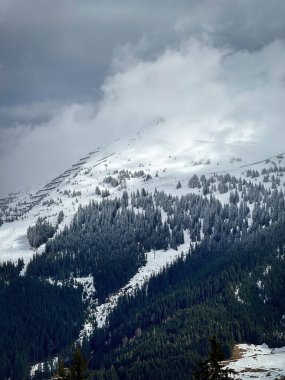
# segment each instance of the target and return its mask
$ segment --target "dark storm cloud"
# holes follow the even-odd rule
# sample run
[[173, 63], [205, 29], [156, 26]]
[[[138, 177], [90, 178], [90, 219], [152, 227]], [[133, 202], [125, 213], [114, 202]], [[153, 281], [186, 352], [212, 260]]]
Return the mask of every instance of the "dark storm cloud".
[[[118, 45], [135, 44], [144, 37], [148, 39], [148, 45], [143, 53], [150, 55], [162, 50], [167, 45], [175, 45], [181, 38], [190, 36], [211, 36], [217, 44], [226, 44], [236, 49], [257, 49], [275, 39], [285, 38], [285, 25], [284, 21], [285, 7], [284, 1], [185, 1], [81, 1], [11, 0], [10, 5], [5, 1], [6, 6], [2, 11], [0, 26], [0, 94], [1, 106], [8, 107], [12, 105], [27, 105], [31, 103], [51, 101], [60, 103], [81, 102], [98, 98], [100, 85], [108, 71], [114, 50]], [[0, 114], [4, 113], [2, 125], [14, 121], [21, 122], [11, 109], [9, 121], [6, 107]], [[46, 111], [42, 117], [46, 119]]]
[[[231, 111], [234, 126], [239, 119], [244, 122], [248, 113], [251, 125], [247, 129], [254, 134], [256, 128], [252, 119], [254, 112], [244, 107], [246, 98], [253, 93], [257, 100], [257, 106], [262, 103], [255, 91], [262, 82], [261, 90], [271, 91], [265, 101], [278, 116], [279, 98], [276, 93], [283, 94], [283, 88], [279, 79], [277, 85], [274, 81], [275, 62], [282, 64], [283, 55], [277, 49], [284, 49], [285, 31], [285, 2], [281, 0], [272, 1], [260, 0], [207, 0], [168, 0], [146, 1], [126, 0], [119, 1], [73, 0], [0, 0], [0, 153], [1, 187], [0, 192], [14, 186], [45, 179], [63, 169], [92, 146], [108, 142], [109, 134], [118, 135], [142, 124], [158, 112], [148, 103], [150, 83], [145, 75], [148, 70], [153, 71], [157, 77], [155, 93], [162, 98], [165, 91], [171, 91], [174, 86], [177, 99], [169, 116], [173, 118], [177, 112], [184, 112], [187, 107], [183, 100], [187, 95], [171, 78], [160, 76], [164, 66], [176, 62], [177, 67], [170, 66], [171, 75], [184, 80], [187, 65], [192, 65], [193, 75], [201, 78], [201, 96], [207, 76], [203, 76], [199, 66], [200, 52], [194, 46], [203, 51], [203, 45], [209, 45], [207, 60], [216, 57], [226, 63], [222, 70], [216, 65], [208, 79], [220, 88], [225, 99], [233, 94], [236, 99], [236, 110]], [[129, 113], [127, 105], [141, 92], [144, 104], [144, 114], [140, 120]], [[182, 53], [184, 42], [189, 48], [189, 38], [204, 42], [196, 45], [190, 42], [192, 55]], [[254, 75], [259, 58], [264, 61], [263, 74]], [[135, 78], [140, 87], [133, 88], [131, 95], [127, 92], [130, 81]], [[117, 130], [109, 115], [117, 115], [118, 125]], [[40, 154], [41, 168], [37, 168], [34, 157]], [[117, 103], [113, 103], [110, 93], [117, 91]], [[211, 118], [211, 103], [202, 105], [210, 109], [205, 113]], [[266, 118], [265, 113], [256, 112], [257, 118]], [[238, 94], [243, 94], [243, 101], [237, 102]], [[196, 106], [196, 114], [202, 111], [202, 107]], [[153, 102], [159, 111], [160, 102]], [[181, 61], [175, 61], [176, 55], [181, 56]], [[274, 104], [269, 104], [270, 94], [273, 100]], [[279, 124], [283, 114], [280, 110]], [[80, 133], [80, 147], [77, 141]], [[188, 77], [190, 86], [192, 79]]]
[[189, 13], [183, 14], [177, 23], [177, 29], [181, 31], [193, 33], [197, 35], [208, 35], [219, 46], [228, 46], [235, 50], [257, 50], [277, 39], [285, 39], [285, 25], [284, 20], [285, 2], [280, 0], [269, 2], [265, 0], [238, 0], [234, 1], [220, 0], [215, 1], [201, 1], [195, 9], [193, 16], [189, 17]]
[[[13, 0], [2, 12], [0, 27], [1, 106], [18, 105], [49, 101], [70, 102], [81, 102], [98, 98], [100, 85], [109, 69], [114, 48], [127, 43], [136, 43], [145, 35], [153, 36], [154, 48], [165, 44], [170, 33], [167, 27], [171, 24], [172, 14], [164, 9], [161, 5], [152, 6], [134, 1], [123, 1], [119, 3], [115, 1], [63, 1]], [[10, 111], [11, 121], [14, 119], [13, 110]], [[6, 111], [6, 117], [4, 121], [9, 122]], [[15, 121], [22, 121], [16, 118]]]

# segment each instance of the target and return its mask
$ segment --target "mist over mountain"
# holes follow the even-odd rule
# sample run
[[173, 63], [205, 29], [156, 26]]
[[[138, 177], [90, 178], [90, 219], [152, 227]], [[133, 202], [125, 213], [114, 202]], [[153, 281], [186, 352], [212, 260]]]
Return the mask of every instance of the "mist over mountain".
[[[273, 8], [265, 2], [233, 2], [219, 1], [214, 7], [212, 1], [184, 1], [150, 4], [123, 2], [120, 7], [111, 1], [104, 4], [87, 2], [83, 4], [61, 1], [55, 10], [46, 0], [40, 3], [29, 0], [22, 2], [1, 2], [1, 66], [0, 149], [1, 194], [31, 183], [44, 182], [47, 173], [51, 178], [86, 152], [97, 146], [107, 145], [114, 139], [136, 131], [150, 123], [155, 117], [162, 117], [168, 122], [187, 129], [187, 134], [213, 140], [221, 139], [231, 142], [245, 141], [262, 143], [264, 150], [269, 153], [280, 150], [280, 142], [284, 137], [284, 24], [281, 18], [284, 2], [276, 1]], [[19, 47], [11, 50], [9, 46]]]
[[187, 380], [235, 378], [245, 380], [255, 379], [282, 380], [285, 375], [285, 109], [285, 1], [171, 0], [76, 1], [0, 0], [0, 380], [66, 380], [81, 379], [104, 380]]

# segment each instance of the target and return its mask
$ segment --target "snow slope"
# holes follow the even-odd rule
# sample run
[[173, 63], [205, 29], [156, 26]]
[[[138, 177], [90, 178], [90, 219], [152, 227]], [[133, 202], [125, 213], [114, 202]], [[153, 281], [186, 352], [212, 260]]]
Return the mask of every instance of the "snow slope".
[[[135, 135], [114, 142], [109, 146], [103, 149], [98, 148], [81, 159], [70, 168], [42, 187], [26, 190], [12, 197], [10, 207], [10, 215], [19, 213], [18, 219], [11, 222], [5, 222], [0, 228], [0, 262], [10, 260], [14, 262], [23, 257], [26, 266], [35, 252], [30, 249], [26, 234], [27, 228], [35, 222], [39, 216], [46, 218], [56, 227], [59, 212], [63, 210], [64, 218], [58, 227], [59, 231], [69, 224], [78, 208], [79, 204], [86, 205], [92, 200], [100, 201], [102, 197], [94, 192], [97, 185], [101, 190], [108, 189], [110, 193], [110, 198], [120, 197], [124, 189], [130, 193], [143, 187], [147, 190], [153, 192], [157, 189], [179, 196], [190, 192], [199, 193], [199, 189], [189, 189], [188, 182], [193, 174], [210, 176], [214, 173], [229, 173], [238, 177], [246, 178], [247, 169], [261, 170], [273, 166], [285, 166], [284, 155], [279, 152], [272, 152], [272, 157], [263, 157], [261, 149], [255, 144], [244, 142], [237, 144], [232, 144], [219, 141], [207, 140], [207, 136], [201, 136], [201, 140], [193, 139], [189, 133], [189, 128], [179, 128], [159, 118]], [[104, 324], [109, 309], [114, 306], [119, 295], [125, 291], [130, 291], [171, 262], [180, 255], [182, 251], [187, 252], [189, 245], [189, 238], [186, 243], [177, 250], [161, 251], [148, 253], [148, 259], [146, 264], [119, 293], [111, 296], [106, 304], [100, 306], [97, 310], [95, 315], [90, 312], [90, 319], [95, 318], [99, 326]], [[118, 179], [121, 170], [130, 173], [119, 186], [113, 187], [103, 179], [109, 176]], [[218, 191], [214, 193], [223, 203], [229, 201], [229, 192], [221, 195]], [[88, 322], [82, 334], [90, 332], [90, 322]], [[46, 246], [42, 245], [37, 251], [42, 252]], [[140, 171], [144, 171], [143, 176], [134, 175]], [[279, 188], [284, 188], [284, 181], [281, 180]], [[251, 181], [262, 181], [262, 176]], [[268, 182], [263, 185], [270, 187], [272, 183]], [[179, 180], [182, 187], [176, 188]], [[25, 269], [21, 272], [24, 276]]]
[[[257, 143], [242, 142], [235, 144], [212, 140], [207, 136], [201, 136], [199, 140], [190, 135], [188, 126], [179, 128], [159, 118], [135, 135], [114, 142], [106, 148], [97, 148], [83, 157], [63, 173], [43, 186], [39, 186], [10, 195], [0, 201], [0, 205], [7, 205], [4, 217], [5, 222], [0, 228], [0, 262], [13, 261], [23, 258], [26, 267], [35, 252], [30, 248], [27, 238], [27, 228], [35, 223], [39, 216], [46, 218], [60, 231], [65, 225], [69, 225], [80, 204], [85, 206], [92, 200], [100, 201], [102, 197], [94, 192], [97, 185], [101, 190], [108, 189], [110, 193], [110, 198], [121, 197], [123, 191], [127, 190], [129, 194], [143, 187], [153, 193], [155, 189], [179, 196], [192, 192], [198, 194], [203, 190], [196, 188], [191, 190], [188, 186], [189, 179], [195, 174], [210, 177], [215, 173], [220, 174], [229, 173], [245, 180], [247, 169], [253, 169], [260, 172], [264, 168], [279, 166], [285, 167], [285, 153], [272, 151], [272, 157], [265, 157]], [[94, 297], [95, 291], [91, 277], [76, 280], [83, 285], [86, 296], [85, 300], [90, 302], [85, 322], [79, 337], [79, 341], [91, 333], [96, 323], [101, 328], [106, 322], [109, 311], [114, 308], [120, 295], [126, 293], [132, 293], [136, 287], [140, 286], [154, 274], [158, 272], [188, 251], [190, 240], [185, 231], [185, 243], [176, 250], [148, 252], [146, 263], [120, 291], [109, 296], [105, 303], [98, 306]], [[270, 355], [271, 350], [264, 346], [255, 348], [246, 347], [247, 356], [229, 364], [241, 372], [242, 379], [248, 379], [257, 374], [261, 378], [270, 371], [270, 379], [284, 369], [281, 364], [285, 362], [283, 350], [276, 350]], [[113, 187], [103, 179], [109, 176], [118, 179], [121, 171], [130, 173], [119, 186]], [[223, 203], [228, 202], [230, 193], [221, 194], [217, 191], [213, 194]], [[254, 368], [266, 368], [266, 372], [246, 372], [247, 367]], [[58, 215], [61, 210], [64, 214], [64, 220], [57, 226]], [[277, 188], [284, 189], [284, 180], [280, 177], [281, 181]], [[263, 176], [250, 181], [263, 182]], [[37, 249], [40, 254], [45, 248], [45, 244]], [[271, 187], [271, 182], [262, 183], [267, 187]], [[134, 175], [142, 170], [143, 176]], [[177, 188], [178, 181], [182, 187]], [[25, 275], [25, 267], [21, 274]]]
[[96, 308], [94, 315], [96, 319], [97, 326], [102, 327], [106, 324], [106, 319], [110, 311], [116, 306], [119, 296], [125, 294], [131, 294], [137, 287], [141, 287], [151, 276], [160, 272], [162, 268], [169, 264], [173, 262], [179, 257], [188, 252], [190, 242], [190, 238], [185, 230], [184, 235], [185, 243], [179, 246], [178, 250], [170, 249], [167, 251], [162, 250], [147, 252], [147, 263], [142, 267], [139, 270], [130, 280], [120, 291], [108, 297], [107, 301]]
[[[26, 233], [28, 226], [33, 224], [39, 216], [45, 217], [55, 225], [59, 211], [63, 210], [65, 217], [59, 228], [61, 229], [65, 224], [69, 224], [79, 204], [86, 205], [92, 198], [100, 201], [101, 197], [95, 194], [95, 187], [108, 188], [111, 193], [110, 197], [121, 196], [121, 186], [114, 188], [103, 182], [104, 178], [109, 175], [115, 176], [114, 172], [123, 170], [133, 172], [143, 170], [145, 174], [152, 176], [146, 183], [143, 178], [131, 178], [126, 180], [126, 187], [129, 192], [145, 187], [145, 189], [153, 192], [155, 188], [177, 195], [185, 194], [191, 191], [197, 193], [199, 189], [190, 189], [187, 185], [190, 178], [193, 174], [210, 176], [214, 173], [230, 173], [239, 177], [245, 177], [246, 170], [250, 168], [260, 170], [264, 167], [270, 167], [273, 162], [278, 165], [280, 160], [284, 164], [284, 158], [280, 159], [275, 156], [266, 164], [258, 147], [248, 143], [241, 143], [237, 145], [214, 141], [200, 140], [192, 140], [185, 129], [177, 130], [170, 124], [166, 124], [160, 119], [148, 127], [140, 131], [133, 137], [116, 141], [105, 149], [98, 149], [80, 160], [69, 169], [44, 187], [20, 193], [10, 208], [23, 210], [26, 200], [31, 209], [19, 216], [17, 220], [5, 224], [0, 227], [0, 262], [8, 260], [15, 261], [19, 258], [23, 258], [26, 264], [30, 259], [33, 253], [29, 248]], [[220, 194], [214, 194], [223, 202], [228, 201], [229, 194]], [[179, 190], [175, 188], [179, 180], [182, 186]], [[72, 197], [73, 192], [79, 194]], [[282, 180], [281, 187], [285, 186]], [[42, 199], [41, 194], [45, 195]]]
[[240, 358], [233, 360], [226, 364], [226, 367], [235, 370], [238, 374], [236, 378], [243, 380], [256, 379], [266, 379], [271, 380], [280, 379], [285, 377], [285, 347], [272, 349], [265, 344], [256, 346], [254, 345], [240, 344], [235, 347], [235, 351]]

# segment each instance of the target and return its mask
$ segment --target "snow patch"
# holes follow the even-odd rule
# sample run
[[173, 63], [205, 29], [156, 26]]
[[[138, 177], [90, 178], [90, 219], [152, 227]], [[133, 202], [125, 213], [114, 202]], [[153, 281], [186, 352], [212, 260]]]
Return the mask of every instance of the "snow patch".
[[180, 257], [181, 257], [183, 253], [187, 253], [189, 249], [190, 243], [190, 237], [188, 233], [184, 230], [184, 239], [185, 243], [179, 246], [177, 250], [171, 249], [166, 251], [162, 250], [152, 251], [147, 253], [147, 263], [142, 267], [139, 270], [124, 287], [120, 289], [120, 291], [114, 294], [110, 295], [107, 301], [96, 308], [95, 315], [96, 320], [98, 328], [104, 327], [108, 315], [115, 307], [120, 296], [126, 294], [132, 294], [137, 287], [141, 288], [143, 284], [149, 280], [151, 276], [158, 273], [162, 271], [163, 268], [172, 263]]
[[243, 305], [244, 301], [240, 298], [239, 294], [240, 288], [240, 286], [237, 286], [234, 292], [236, 298], [238, 302], [242, 303]]
[[35, 376], [36, 372], [44, 372], [45, 367], [46, 367], [51, 371], [52, 371], [57, 367], [58, 363], [58, 357], [54, 357], [51, 361], [41, 362], [33, 365], [30, 369], [30, 377], [32, 378]]
[[269, 348], [266, 344], [260, 345], [239, 344], [236, 347], [241, 356], [239, 359], [233, 360], [226, 364], [226, 367], [234, 370], [238, 373], [237, 378], [241, 380], [258, 379], [264, 379], [273, 380], [278, 379], [285, 375], [285, 347], [281, 348]]

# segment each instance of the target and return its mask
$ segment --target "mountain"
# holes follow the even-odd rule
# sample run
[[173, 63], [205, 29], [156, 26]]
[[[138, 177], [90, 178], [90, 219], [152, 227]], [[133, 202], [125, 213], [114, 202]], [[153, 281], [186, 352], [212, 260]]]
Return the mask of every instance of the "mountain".
[[[69, 224], [79, 204], [86, 205], [92, 199], [102, 199], [94, 193], [96, 186], [109, 189], [111, 198], [121, 194], [122, 186], [112, 187], [105, 178], [110, 176], [119, 177], [113, 172], [123, 170], [142, 174], [135, 177], [127, 178], [127, 190], [131, 192], [142, 187], [153, 192], [155, 188], [176, 195], [186, 194], [190, 192], [198, 194], [198, 189], [189, 189], [188, 184], [190, 178], [193, 174], [210, 176], [214, 174], [229, 173], [238, 177], [245, 178], [248, 169], [260, 170], [264, 167], [270, 168], [273, 164], [278, 166], [284, 162], [282, 155], [280, 163], [277, 155], [268, 158], [263, 156], [262, 151], [257, 144], [247, 143], [234, 144], [212, 141], [192, 140], [186, 129], [175, 130], [170, 124], [165, 127], [163, 118], [157, 118], [149, 126], [132, 137], [117, 141], [103, 149], [99, 147], [80, 159], [76, 163], [43, 186], [9, 194], [0, 200], [2, 219], [9, 222], [2, 227], [0, 232], [1, 242], [1, 261], [23, 259], [28, 262], [31, 256], [26, 234], [28, 226], [35, 222], [38, 216], [46, 217], [51, 223], [56, 224], [56, 216], [61, 210], [65, 214], [63, 224]], [[227, 200], [229, 194], [223, 195], [215, 191], [216, 196], [222, 201]], [[182, 188], [175, 189], [180, 180]], [[144, 181], [148, 175], [148, 181]], [[268, 163], [264, 162], [269, 159]]]
[[106, 148], [97, 148], [45, 185], [11, 194], [1, 200], [0, 255], [0, 302], [6, 306], [0, 313], [0, 329], [5, 332], [0, 339], [0, 378], [21, 379], [29, 373], [29, 365], [60, 355], [68, 356], [72, 343], [80, 341], [98, 378], [145, 379], [190, 378], [197, 364], [208, 352], [208, 337], [215, 333], [223, 343], [225, 354], [229, 356], [235, 342], [261, 344], [265, 342], [273, 346], [284, 345], [284, 289], [285, 205], [284, 192], [285, 153], [276, 151], [267, 157], [258, 143], [216, 141], [201, 135], [201, 141], [190, 137], [188, 127], [178, 128], [161, 118], [157, 119], [134, 136], [116, 141]]

